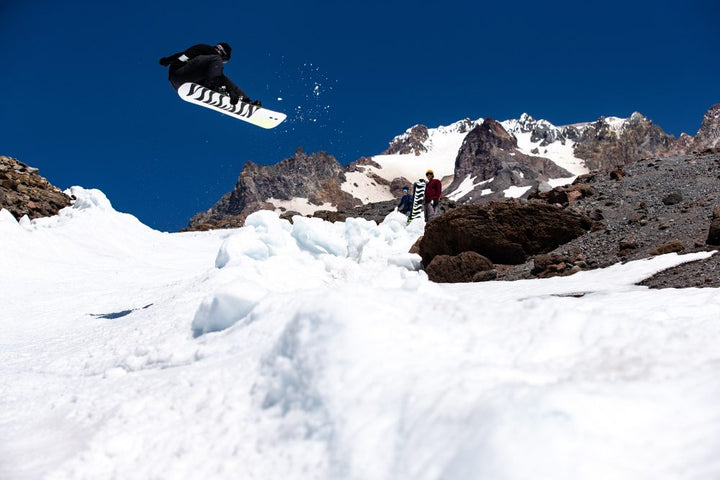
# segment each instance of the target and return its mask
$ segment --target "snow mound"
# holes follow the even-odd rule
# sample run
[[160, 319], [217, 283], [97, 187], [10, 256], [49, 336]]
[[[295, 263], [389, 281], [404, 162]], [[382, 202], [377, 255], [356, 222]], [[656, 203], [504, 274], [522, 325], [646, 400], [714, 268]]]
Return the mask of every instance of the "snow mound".
[[[422, 232], [423, 222], [414, 222], [408, 227], [406, 216], [397, 212], [389, 213], [381, 224], [359, 218], [349, 218], [344, 222], [327, 222], [320, 219], [295, 216], [292, 223], [279, 217], [275, 211], [260, 211], [248, 216], [245, 226], [230, 233], [219, 248], [215, 260], [216, 273], [210, 279], [220, 285], [218, 290], [205, 298], [196, 311], [192, 325], [193, 336], [226, 329], [245, 318], [258, 302], [270, 292], [283, 292], [297, 287], [297, 278], [306, 278], [304, 286], [308, 288], [320, 287], [339, 278], [371, 278], [379, 284], [398, 286], [405, 282], [410, 274], [416, 275], [421, 268], [420, 255], [407, 253], [411, 245]], [[250, 282], [238, 284], [235, 280], [240, 275]], [[396, 269], [388, 272], [388, 266]]]
[[76, 210], [82, 210], [95, 209], [106, 212], [114, 211], [110, 201], [102, 191], [95, 189], [87, 189], [78, 186], [74, 186], [64, 192], [68, 195], [75, 198], [72, 208]]
[[252, 282], [236, 282], [214, 293], [207, 299], [202, 302], [196, 313], [192, 323], [193, 332], [195, 337], [211, 332], [223, 330], [246, 318], [256, 305], [268, 294], [267, 290]]

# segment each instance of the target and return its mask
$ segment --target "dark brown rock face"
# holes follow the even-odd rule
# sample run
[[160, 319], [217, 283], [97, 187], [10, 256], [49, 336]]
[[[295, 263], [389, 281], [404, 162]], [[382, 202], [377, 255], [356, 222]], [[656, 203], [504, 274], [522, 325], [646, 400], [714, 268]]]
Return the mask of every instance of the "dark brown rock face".
[[438, 255], [457, 255], [466, 251], [474, 251], [498, 264], [520, 264], [525, 262], [530, 256], [547, 252], [581, 235], [591, 228], [591, 221], [587, 217], [544, 203], [523, 203], [510, 201], [502, 202], [498, 201], [483, 205], [462, 205], [434, 219], [427, 224], [419, 250], [425, 267]]
[[5, 156], [0, 156], [0, 207], [9, 210], [17, 220], [26, 215], [31, 219], [56, 215], [61, 209], [71, 205], [71, 198], [63, 193], [60, 189], [52, 185], [44, 178], [40, 176], [37, 169], [28, 166], [13, 158]]
[[288, 200], [298, 197], [307, 198], [311, 204], [320, 205], [328, 203], [339, 208], [349, 208], [361, 202], [339, 188], [345, 180], [343, 168], [335, 158], [323, 152], [319, 152], [307, 155], [299, 149], [292, 157], [270, 166], [261, 166], [252, 162], [246, 163], [233, 190], [227, 194], [207, 212], [196, 214], [191, 220], [187, 230], [201, 230], [211, 228], [232, 228], [241, 226], [248, 215], [262, 209], [276, 209], [267, 199]]
[[440, 255], [435, 256], [425, 270], [430, 280], [439, 283], [446, 283], [473, 282], [479, 272], [486, 272], [492, 270], [493, 266], [492, 262], [484, 256], [472, 251], [465, 251], [456, 256]]
[[[491, 119], [486, 119], [483, 123], [469, 132], [462, 145], [455, 162], [455, 178], [463, 178], [469, 174], [476, 175], [478, 180], [486, 180], [493, 177], [499, 169], [503, 160], [507, 160], [510, 153], [517, 149], [517, 140], [504, 129], [501, 124]], [[502, 152], [507, 152], [502, 160], [495, 155]]]

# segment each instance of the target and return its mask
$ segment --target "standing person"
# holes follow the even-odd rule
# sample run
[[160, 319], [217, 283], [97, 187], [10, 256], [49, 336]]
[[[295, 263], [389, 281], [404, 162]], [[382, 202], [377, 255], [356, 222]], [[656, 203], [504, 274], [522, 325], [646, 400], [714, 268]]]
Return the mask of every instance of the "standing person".
[[425, 190], [424, 203], [424, 207], [425, 221], [427, 222], [434, 217], [442, 191], [442, 185], [440, 180], [434, 178], [434, 174], [433, 170], [427, 170], [426, 175], [428, 183]]
[[397, 207], [398, 207], [399, 212], [403, 213], [408, 217], [412, 214], [413, 200], [413, 196], [409, 192], [407, 187], [402, 189], [403, 194]]
[[182, 52], [176, 53], [158, 60], [161, 66], [169, 66], [169, 80], [175, 90], [179, 89], [183, 83], [191, 82], [199, 84], [217, 92], [229, 95], [231, 104], [235, 105], [241, 100], [261, 107], [261, 102], [257, 100], [252, 103], [245, 93], [223, 73], [223, 65], [228, 62], [231, 56], [231, 46], [223, 41], [214, 46], [203, 44], [195, 45]]

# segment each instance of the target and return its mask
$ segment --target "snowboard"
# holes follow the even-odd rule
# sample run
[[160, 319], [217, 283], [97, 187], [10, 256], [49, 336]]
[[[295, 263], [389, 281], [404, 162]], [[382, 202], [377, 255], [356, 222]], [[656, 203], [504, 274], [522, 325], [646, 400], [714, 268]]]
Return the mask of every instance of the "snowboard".
[[185, 101], [208, 108], [241, 120], [266, 129], [270, 129], [275, 127], [285, 120], [286, 114], [270, 110], [266, 108], [239, 101], [236, 105], [231, 105], [229, 96], [209, 89], [201, 85], [189, 82], [182, 85], [177, 91], [179, 96]]
[[424, 197], [426, 185], [426, 181], [423, 179], [419, 179], [413, 186], [413, 202], [411, 214], [408, 218], [408, 224], [414, 219], [424, 217]]

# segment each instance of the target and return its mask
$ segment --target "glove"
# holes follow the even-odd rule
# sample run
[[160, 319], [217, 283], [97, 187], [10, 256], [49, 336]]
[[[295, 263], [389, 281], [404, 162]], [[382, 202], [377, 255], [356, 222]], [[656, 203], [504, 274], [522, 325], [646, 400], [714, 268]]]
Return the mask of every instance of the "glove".
[[171, 64], [171, 60], [167, 57], [164, 57], [159, 60], [159, 64], [162, 66], [167, 66]]
[[230, 97], [230, 101], [231, 105], [236, 105], [240, 99], [240, 97], [236, 92], [232, 91], [229, 93]]

